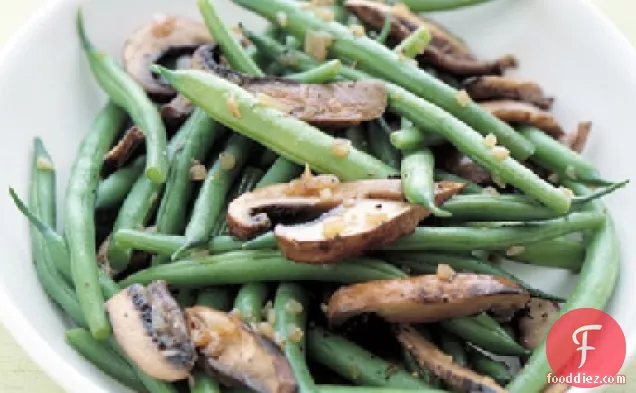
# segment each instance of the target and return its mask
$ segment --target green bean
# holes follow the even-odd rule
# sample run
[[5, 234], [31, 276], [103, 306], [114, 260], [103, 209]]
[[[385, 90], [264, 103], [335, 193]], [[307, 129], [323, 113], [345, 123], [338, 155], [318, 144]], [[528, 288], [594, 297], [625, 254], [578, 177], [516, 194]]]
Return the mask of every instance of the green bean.
[[156, 66], [155, 70], [196, 105], [200, 106], [213, 118], [236, 131], [253, 139], [290, 160], [302, 165], [306, 163], [313, 169], [323, 173], [332, 173], [345, 181], [369, 178], [385, 178], [394, 173], [394, 170], [373, 157], [352, 148], [346, 157], [339, 157], [333, 154], [334, 138], [306, 123], [292, 117], [283, 115], [280, 111], [260, 104], [255, 97], [238, 86], [212, 74], [195, 71], [172, 71]]
[[339, 73], [342, 66], [341, 61], [336, 59], [324, 63], [311, 70], [299, 73], [294, 73], [285, 75], [285, 78], [296, 81], [300, 83], [311, 84], [322, 84], [334, 80]]
[[440, 328], [438, 332], [439, 338], [439, 346], [442, 351], [452, 357], [453, 362], [461, 366], [466, 367], [468, 363], [467, 358], [467, 354], [465, 349], [464, 344], [458, 337], [452, 334], [441, 329]]
[[448, 211], [437, 207], [435, 201], [435, 194], [434, 171], [435, 159], [433, 153], [428, 149], [422, 149], [420, 150], [404, 152], [401, 168], [402, 186], [407, 200], [412, 203], [426, 207], [433, 215], [440, 217], [449, 217], [453, 214]]
[[208, 173], [206, 179], [201, 188], [195, 203], [191, 217], [185, 232], [185, 242], [172, 256], [173, 261], [179, 258], [187, 250], [206, 241], [220, 217], [231, 185], [241, 172], [243, 167], [247, 160], [253, 144], [250, 140], [240, 135], [232, 135], [227, 144], [224, 151]]
[[106, 374], [132, 389], [139, 391], [144, 390], [144, 386], [140, 382], [137, 376], [126, 362], [110, 350], [102, 343], [94, 339], [88, 331], [82, 328], [77, 328], [66, 331], [65, 335], [65, 339], [68, 345]]
[[269, 250], [278, 248], [277, 243], [274, 233], [270, 231], [256, 237], [250, 240], [245, 242], [242, 246], [242, 250]]
[[[588, 246], [585, 258], [578, 281], [570, 296], [569, 300], [561, 310], [560, 316], [572, 310], [579, 308], [592, 308], [603, 309], [613, 292], [620, 268], [620, 248], [617, 235], [611, 217], [606, 213], [603, 224], [587, 241]], [[533, 353], [525, 366], [515, 378], [506, 388], [512, 393], [528, 393], [541, 392], [545, 384], [544, 376], [552, 370], [547, 360], [545, 341]], [[565, 184], [579, 195], [584, 195], [590, 192], [586, 187], [576, 184]], [[599, 201], [595, 201], [585, 208], [601, 213], [605, 211], [605, 206]]]
[[98, 175], [101, 169], [103, 162], [102, 158], [106, 153], [120, 131], [126, 117], [124, 112], [111, 103], [106, 106], [99, 114], [91, 127], [91, 131], [85, 136], [81, 143], [72, 169], [67, 187], [65, 209], [65, 233], [69, 251], [72, 277], [75, 285], [77, 296], [92, 334], [99, 340], [105, 339], [111, 334], [110, 326], [105, 310], [103, 296], [98, 284], [98, 264], [95, 251], [95, 227], [94, 216], [95, 194], [98, 183]]
[[356, 127], [351, 127], [347, 129], [345, 133], [347, 138], [351, 141], [353, 147], [358, 150], [363, 152], [368, 153], [369, 149], [368, 142], [363, 129], [359, 126], [354, 126]]
[[434, 172], [434, 177], [435, 181], [449, 181], [463, 183], [466, 185], [462, 191], [462, 194], [479, 194], [483, 192], [483, 187], [475, 183], [469, 181], [463, 178], [436, 168]]
[[249, 55], [246, 54], [240, 44], [233, 37], [222, 19], [218, 14], [214, 4], [214, 0], [197, 0], [197, 4], [200, 12], [211, 35], [215, 40], [217, 44], [221, 47], [223, 54], [233, 68], [239, 71], [255, 76], [263, 76], [262, 72]]
[[139, 177], [143, 172], [145, 164], [145, 156], [140, 156], [133, 163], [116, 171], [100, 182], [97, 189], [95, 205], [96, 209], [107, 209], [116, 207], [122, 203]]
[[[482, 136], [465, 124], [434, 105], [418, 97], [405, 89], [390, 83], [385, 83], [389, 97], [389, 106], [392, 111], [411, 121], [422, 132], [427, 132], [442, 135], [459, 150], [481, 166], [488, 169], [493, 175], [514, 186], [533, 198], [559, 213], [567, 213], [570, 208], [570, 200], [563, 190], [559, 190], [537, 176], [530, 170], [512, 158], [500, 160], [496, 157], [492, 150], [485, 146]], [[275, 42], [262, 37], [254, 41], [255, 45], [273, 55], [277, 55], [282, 52]], [[359, 80], [368, 79], [370, 75], [343, 66], [340, 74], [347, 79]], [[290, 65], [301, 70], [313, 63], [312, 59], [302, 54], [293, 53], [294, 62]], [[253, 0], [233, 0], [242, 4], [248, 2], [251, 9]], [[287, 3], [289, 0], [274, 0], [278, 3]], [[469, 108], [463, 108], [472, 114], [478, 114]], [[483, 128], [483, 132], [490, 133], [491, 129]], [[392, 69], [391, 72], [400, 73], [400, 71]], [[249, 38], [252, 39], [253, 35], [247, 32]], [[487, 124], [493, 125], [487, 118]], [[293, 56], [288, 53], [288, 57]]]
[[389, 9], [386, 14], [382, 29], [381, 30], [378, 35], [375, 39], [376, 42], [380, 44], [385, 44], [386, 41], [390, 33], [393, 18], [392, 17], [392, 10]]
[[34, 147], [32, 173], [32, 185], [35, 187], [32, 192], [37, 196], [37, 200], [38, 206], [37, 213], [45, 223], [55, 228], [57, 222], [56, 197], [56, 174], [55, 167], [52, 160], [41, 139], [37, 136], [34, 140]]
[[[264, 174], [264, 173], [261, 169], [253, 167], [246, 167], [240, 179], [234, 186], [234, 187], [228, 196], [228, 204], [236, 198], [245, 193], [251, 192], [255, 187]], [[226, 234], [228, 231], [228, 227], [226, 218], [228, 205], [226, 204], [223, 213], [218, 217], [222, 218], [217, 223], [214, 234], [219, 235]]]
[[243, 285], [240, 289], [236, 297], [234, 304], [234, 308], [240, 312], [243, 320], [249, 323], [259, 323], [262, 319], [262, 310], [267, 300], [269, 289], [266, 284], [258, 282], [253, 282]]
[[182, 127], [188, 135], [181, 151], [173, 158], [174, 162], [170, 172], [163, 197], [158, 210], [156, 224], [158, 233], [167, 234], [178, 234], [185, 229], [187, 204], [183, 201], [189, 201], [192, 192], [193, 184], [189, 174], [194, 160], [203, 162], [213, 146], [216, 140], [223, 136], [225, 131], [222, 127], [209, 118], [203, 111], [197, 108]]
[[424, 147], [441, 145], [447, 141], [444, 138], [438, 134], [428, 133], [425, 135], [410, 123], [408, 126], [404, 127], [397, 131], [391, 133], [390, 138], [391, 144], [400, 150], [415, 150]]
[[402, 353], [404, 365], [407, 371], [411, 373], [415, 377], [421, 378], [424, 382], [432, 387], [439, 387], [439, 380], [432, 374], [430, 370], [420, 365], [412, 354], [407, 349], [402, 349]]
[[[113, 239], [123, 247], [144, 251], [160, 255], [171, 255], [185, 244], [185, 237], [174, 235], [165, 235], [143, 231], [128, 229], [123, 229], [114, 233]], [[216, 253], [238, 250], [242, 249], [243, 242], [236, 240], [229, 236], [217, 236], [209, 241], [206, 248]]]
[[[369, 386], [348, 386], [326, 385], [317, 385], [318, 393], [413, 393], [413, 388], [389, 388]], [[448, 393], [444, 390], [417, 387], [417, 393]]]
[[334, 334], [317, 327], [308, 327], [307, 332], [307, 353], [311, 359], [329, 368], [344, 378], [358, 385], [402, 389], [425, 389], [429, 387], [424, 381], [414, 377], [407, 371], [375, 356], [364, 349], [340, 336]]
[[294, 163], [282, 157], [279, 157], [264, 175], [254, 188], [259, 188], [275, 184], [289, 182], [301, 174], [302, 168]]
[[[383, 45], [366, 37], [357, 37], [345, 26], [338, 23], [326, 22], [300, 7], [298, 3], [292, 0], [271, 0], [267, 2], [256, 0], [232, 0], [237, 4], [259, 14], [272, 22], [276, 20], [276, 15], [281, 12], [286, 13], [288, 22], [284, 29], [302, 40], [309, 31], [321, 31], [330, 35], [333, 41], [329, 48], [331, 53], [338, 58], [355, 61], [358, 67], [386, 80], [406, 88], [429, 102], [442, 108], [458, 118], [458, 123], [465, 123], [484, 135], [493, 133], [501, 144], [509, 149], [514, 157], [521, 160], [528, 158], [533, 152], [533, 146], [506, 124], [495, 117], [473, 102], [464, 105], [457, 97], [458, 91], [447, 85], [420, 69], [400, 60], [398, 55]], [[445, 113], [446, 119], [452, 117]]]
[[227, 288], [219, 287], [211, 287], [200, 291], [195, 304], [212, 308], [221, 311], [229, 311], [232, 303], [229, 292]]
[[180, 290], [176, 296], [176, 300], [180, 307], [183, 308], [191, 307], [195, 303], [197, 294], [194, 289], [185, 288]]
[[274, 164], [275, 162], [279, 157], [276, 153], [268, 149], [265, 149], [265, 150], [260, 158], [259, 157], [258, 163], [258, 167], [263, 168], [268, 168]]
[[[439, 322], [441, 328], [494, 354], [510, 356], [520, 356], [526, 354], [527, 350], [513, 340], [501, 326], [485, 314], [475, 317], [467, 317], [450, 319]], [[489, 324], [485, 324], [483, 320], [489, 320]]]
[[526, 197], [519, 195], [489, 195], [483, 194], [462, 195], [458, 195], [450, 199], [443, 204], [443, 209], [452, 214], [452, 220], [465, 221], [530, 221], [552, 219], [557, 218], [563, 215], [545, 207]]
[[194, 377], [194, 383], [195, 384], [191, 385], [190, 392], [193, 393], [221, 393], [222, 391], [221, 387], [218, 382], [202, 371], [198, 369], [194, 371], [193, 379]]
[[[120, 208], [118, 215], [113, 227], [113, 234], [122, 229], [135, 229], [142, 228], [146, 225], [152, 214], [157, 204], [163, 185], [153, 183], [146, 177], [140, 177], [136, 182]], [[129, 264], [132, 254], [132, 250], [121, 245], [111, 239], [108, 249], [108, 260], [112, 268], [117, 271], [123, 270]], [[189, 135], [193, 128], [187, 127], [181, 127], [177, 133], [172, 137], [168, 145], [168, 157], [170, 161], [182, 148]]]
[[283, 350], [288, 360], [293, 372], [298, 385], [298, 393], [311, 393], [316, 392], [316, 386], [307, 364], [305, 351], [306, 345], [307, 311], [309, 304], [308, 294], [299, 284], [291, 283], [281, 283], [277, 289], [274, 303], [275, 317], [275, 330], [279, 337], [284, 338]]
[[549, 294], [534, 288], [526, 283], [524, 281], [496, 265], [472, 256], [424, 252], [415, 252], [411, 251], [401, 252], [400, 251], [390, 253], [385, 257], [390, 261], [395, 261], [404, 266], [419, 274], [435, 274], [438, 264], [447, 264], [456, 271], [498, 276], [507, 278], [517, 283], [528, 291], [532, 296], [559, 302], [566, 302], [563, 298]]
[[179, 287], [201, 287], [210, 285], [243, 284], [251, 282], [280, 281], [325, 281], [341, 283], [361, 282], [381, 279], [400, 278], [397, 274], [392, 274], [382, 268], [388, 264], [368, 259], [352, 259], [333, 265], [316, 265], [295, 263], [286, 259], [278, 251], [236, 251], [218, 255], [214, 255], [198, 259], [183, 260], [175, 263], [148, 268], [131, 275], [122, 282], [124, 286], [134, 283], [146, 283], [160, 279]]
[[585, 255], [585, 249], [581, 242], [562, 238], [525, 245], [521, 252], [512, 256], [506, 256], [506, 258], [519, 262], [539, 266], [567, 269], [576, 272], [580, 271]]
[[399, 239], [395, 242], [384, 247], [385, 250], [437, 250], [441, 251], [504, 250], [514, 246], [523, 245], [551, 239], [570, 233], [597, 228], [602, 225], [604, 218], [602, 214], [590, 212], [572, 213], [564, 217], [549, 220], [520, 223], [507, 227], [420, 227], [414, 232]]
[[471, 6], [481, 4], [491, 0], [404, 0], [403, 3], [408, 6], [411, 11], [416, 12], [422, 12], [443, 11], [452, 10], [457, 8]]
[[369, 150], [373, 155], [392, 168], [399, 169], [400, 165], [400, 157], [399, 152], [390, 144], [389, 135], [391, 131], [390, 128], [382, 118], [378, 120], [369, 123], [368, 134], [368, 138]]
[[422, 54], [431, 41], [432, 37], [427, 25], [424, 24], [412, 33], [393, 49], [395, 53], [403, 55], [407, 58], [412, 59], [421, 54]]
[[488, 376], [494, 379], [498, 384], [503, 385], [509, 383], [512, 379], [512, 375], [505, 363], [493, 359], [479, 350], [469, 345], [466, 348], [471, 369], [482, 375]]
[[595, 166], [579, 154], [541, 130], [530, 126], [522, 126], [517, 129], [519, 133], [535, 146], [535, 153], [532, 157], [531, 160], [540, 166], [556, 173], [563, 179], [568, 179], [584, 183], [599, 185], [604, 185], [610, 183], [601, 178]]
[[167, 179], [168, 163], [166, 149], [166, 131], [158, 110], [150, 100], [142, 87], [124, 70], [118, 65], [116, 60], [94, 46], [87, 37], [84, 25], [82, 11], [78, 10], [76, 24], [78, 35], [87, 58], [92, 72], [98, 83], [111, 99], [115, 103], [126, 110], [135, 123], [140, 127], [144, 134], [146, 147], [146, 167], [145, 172], [148, 179], [155, 183], [161, 184]]

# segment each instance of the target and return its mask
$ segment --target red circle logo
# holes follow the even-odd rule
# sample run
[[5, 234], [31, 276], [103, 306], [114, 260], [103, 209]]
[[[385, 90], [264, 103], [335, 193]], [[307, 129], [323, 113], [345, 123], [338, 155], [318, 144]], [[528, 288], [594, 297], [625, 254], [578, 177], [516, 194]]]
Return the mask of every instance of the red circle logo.
[[618, 323], [608, 314], [600, 310], [589, 308], [583, 308], [570, 311], [557, 319], [548, 334], [546, 346], [547, 359], [557, 379], [553, 378], [554, 383], [562, 381], [575, 387], [584, 388], [590, 388], [600, 386], [606, 383], [619, 373], [626, 356], [626, 342], [624, 333]]

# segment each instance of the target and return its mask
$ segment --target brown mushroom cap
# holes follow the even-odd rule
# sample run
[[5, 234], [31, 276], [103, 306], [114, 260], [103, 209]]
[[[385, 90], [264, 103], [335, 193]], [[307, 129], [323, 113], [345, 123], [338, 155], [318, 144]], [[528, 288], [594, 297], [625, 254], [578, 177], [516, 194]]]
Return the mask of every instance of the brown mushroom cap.
[[119, 141], [104, 157], [105, 163], [115, 168], [119, 168], [126, 164], [135, 151], [145, 140], [145, 135], [139, 126], [133, 126], [125, 132], [125, 133]]
[[183, 17], [160, 14], [154, 17], [152, 21], [142, 26], [127, 39], [124, 48], [124, 68], [150, 95], [160, 98], [168, 98], [173, 96], [177, 93], [172, 87], [155, 78], [149, 69], [151, 65], [170, 52], [191, 52], [202, 45], [211, 43], [212, 39], [206, 26], [202, 23]]
[[518, 325], [520, 336], [520, 343], [528, 349], [532, 350], [539, 346], [545, 338], [559, 313], [559, 306], [557, 303], [543, 299], [533, 298], [528, 302], [527, 309], [527, 313], [519, 318]]
[[297, 384], [289, 363], [278, 347], [267, 339], [256, 333], [246, 326], [239, 320], [230, 316], [226, 313], [205, 307], [197, 306], [186, 310], [186, 317], [192, 332], [194, 342], [203, 357], [202, 361], [205, 371], [220, 377], [225, 384], [236, 386], [243, 386], [260, 393], [295, 393], [297, 389]]
[[341, 287], [331, 297], [328, 306], [328, 316], [331, 323], [340, 324], [351, 317], [364, 313], [375, 313], [391, 323], [430, 323], [450, 318], [466, 316], [489, 310], [494, 307], [510, 305], [519, 308], [526, 304], [530, 298], [527, 291], [514, 282], [497, 276], [470, 274], [456, 274], [449, 280], [443, 279], [436, 275], [428, 275], [392, 280], [381, 280]]
[[410, 352], [421, 366], [429, 370], [436, 376], [444, 381], [451, 387], [453, 391], [465, 393], [477, 392], [488, 393], [504, 393], [507, 391], [499, 386], [494, 380], [489, 377], [483, 376], [454, 362], [451, 356], [444, 353], [434, 344], [425, 338], [411, 327], [406, 325], [401, 325], [398, 329], [398, 340], [406, 350]]
[[468, 79], [463, 82], [463, 86], [472, 99], [477, 101], [488, 100], [499, 100], [503, 99], [521, 101], [535, 105], [540, 108], [546, 110], [551, 108], [554, 98], [546, 97], [540, 85], [532, 81], [509, 77], [493, 76], [482, 76]]
[[585, 147], [591, 131], [592, 123], [588, 121], [583, 121], [578, 124], [576, 130], [565, 135], [560, 138], [561, 143], [567, 146], [571, 149], [576, 152], [581, 153]]
[[480, 105], [502, 121], [514, 124], [529, 124], [542, 130], [556, 138], [560, 138], [564, 135], [564, 131], [553, 114], [538, 108], [530, 104], [523, 102], [508, 100], [497, 100], [481, 102]]
[[187, 378], [194, 364], [196, 357], [183, 314], [178, 305], [167, 289], [165, 282], [160, 281], [149, 284], [147, 289], [136, 283], [118, 293], [106, 303], [115, 338], [125, 352], [137, 366], [153, 378], [168, 381], [175, 381]]

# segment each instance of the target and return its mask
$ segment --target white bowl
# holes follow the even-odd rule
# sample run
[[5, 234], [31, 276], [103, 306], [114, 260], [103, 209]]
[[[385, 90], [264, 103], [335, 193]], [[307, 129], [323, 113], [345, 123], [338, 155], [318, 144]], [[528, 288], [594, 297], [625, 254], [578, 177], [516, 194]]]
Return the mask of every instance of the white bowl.
[[[631, 179], [630, 164], [636, 140], [633, 117], [636, 100], [636, 58], [626, 40], [587, 3], [576, 0], [541, 0], [507, 1], [503, 0], [459, 12], [439, 15], [439, 19], [468, 42], [481, 56], [492, 57], [505, 53], [515, 53], [519, 58], [522, 66], [516, 74], [539, 81], [550, 94], [556, 96], [555, 113], [569, 130], [580, 120], [594, 121], [593, 135], [586, 153], [609, 179]], [[40, 134], [51, 153], [58, 169], [58, 189], [61, 203], [68, 172], [79, 142], [105, 98], [91, 77], [75, 36], [74, 19], [79, 0], [60, 0], [52, 2], [35, 17], [5, 49], [0, 61], [0, 117], [2, 121], [0, 153], [6, 169], [0, 180], [2, 191], [13, 185], [22, 196], [27, 192], [32, 138]], [[125, 390], [82, 359], [64, 343], [63, 336], [68, 321], [49, 302], [39, 286], [30, 260], [27, 224], [7, 197], [1, 198], [0, 249], [4, 258], [0, 268], [0, 314], [2, 321], [36, 362], [69, 392], [121, 392]], [[157, 11], [197, 16], [194, 0], [94, 0], [85, 4], [88, 31], [95, 44], [119, 57], [125, 37]], [[636, 248], [630, 246], [629, 237], [634, 235], [636, 187], [631, 186], [607, 198], [623, 244], [622, 273], [608, 311], [620, 322], [628, 338], [629, 353], [633, 353], [636, 345], [636, 319], [631, 302], [636, 296], [636, 287], [628, 281], [636, 278]], [[572, 277], [566, 273], [523, 267], [515, 268], [531, 282], [545, 290], [562, 293], [571, 287]], [[226, 0], [218, 1], [228, 23], [244, 22], [247, 26], [260, 27], [259, 19], [234, 7]]]

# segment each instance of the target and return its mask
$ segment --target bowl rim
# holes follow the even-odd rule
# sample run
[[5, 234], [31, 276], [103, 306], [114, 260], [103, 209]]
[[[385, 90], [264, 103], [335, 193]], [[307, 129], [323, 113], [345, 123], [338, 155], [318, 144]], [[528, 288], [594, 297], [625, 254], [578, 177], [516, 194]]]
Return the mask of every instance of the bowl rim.
[[[10, 301], [5, 289], [0, 286], [0, 321], [9, 333], [32, 360], [36, 364], [57, 384], [67, 392], [84, 392], [109, 393], [101, 387], [92, 379], [84, 375], [71, 365], [42, 338], [34, 330], [17, 305]], [[77, 3], [79, 0], [45, 0], [17, 31], [13, 33], [0, 52], [0, 72], [2, 72], [3, 65], [20, 46], [20, 44], [33, 38], [37, 31], [36, 27], [58, 8], [70, 4]], [[636, 70], [636, 51], [625, 36], [611, 20], [588, 0], [572, 0], [580, 3], [582, 11], [588, 13], [601, 24], [612, 39], [612, 44], [621, 57], [628, 60]], [[626, 332], [627, 345], [626, 358], [623, 367], [636, 360], [636, 329], [631, 332]], [[583, 393], [583, 389], [573, 388], [570, 393]], [[602, 386], [593, 391], [602, 389]]]

